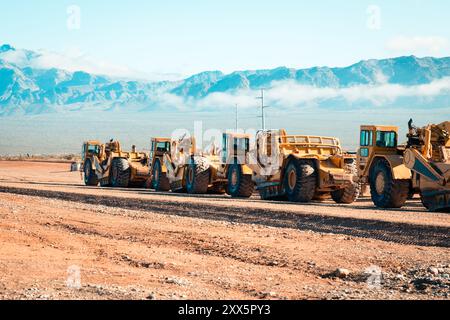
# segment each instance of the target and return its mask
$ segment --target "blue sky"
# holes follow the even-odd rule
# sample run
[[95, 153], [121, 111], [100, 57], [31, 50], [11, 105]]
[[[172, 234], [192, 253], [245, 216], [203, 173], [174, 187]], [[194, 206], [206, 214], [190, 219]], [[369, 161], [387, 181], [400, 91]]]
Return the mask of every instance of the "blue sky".
[[[339, 0], [320, 0], [312, 1], [290, 0], [267, 1], [259, 0], [222, 0], [173, 0], [159, 1], [130, 0], [126, 1], [84, 0], [60, 1], [55, 0], [27, 1], [10, 1], [0, 0], [0, 43], [9, 43], [16, 47], [35, 50], [42, 49], [66, 54], [75, 58], [88, 57], [103, 67], [118, 66], [142, 73], [169, 73], [186, 75], [207, 70], [221, 70], [227, 73], [236, 70], [269, 68], [284, 66], [300, 68], [320, 65], [345, 66], [363, 59], [389, 57], [414, 54], [420, 56], [450, 56], [450, 1], [446, 0]], [[74, 16], [66, 12], [69, 5], [77, 5], [80, 9], [80, 29], [67, 28], [67, 21]]]

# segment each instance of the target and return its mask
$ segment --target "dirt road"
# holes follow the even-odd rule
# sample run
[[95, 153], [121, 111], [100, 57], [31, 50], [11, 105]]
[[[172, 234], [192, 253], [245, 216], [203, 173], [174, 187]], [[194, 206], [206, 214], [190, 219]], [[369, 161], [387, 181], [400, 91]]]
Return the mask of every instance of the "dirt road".
[[70, 173], [68, 164], [0, 161], [0, 293], [0, 299], [259, 299], [450, 299], [450, 215], [426, 212], [417, 200], [413, 200], [402, 210], [375, 210], [368, 199], [362, 199], [353, 205], [347, 206], [326, 202], [307, 205], [261, 201], [257, 197], [247, 200], [232, 200], [225, 196], [190, 196], [175, 194], [161, 194], [139, 189], [103, 189], [82, 187], [80, 173]]

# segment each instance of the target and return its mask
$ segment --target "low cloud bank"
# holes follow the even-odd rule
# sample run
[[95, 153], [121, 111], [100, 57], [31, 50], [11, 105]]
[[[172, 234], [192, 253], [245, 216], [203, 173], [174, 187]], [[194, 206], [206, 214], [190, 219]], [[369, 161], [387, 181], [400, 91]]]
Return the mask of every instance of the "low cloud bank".
[[[382, 83], [375, 85], [365, 85], [342, 88], [323, 88], [301, 85], [293, 81], [274, 82], [271, 87], [265, 91], [266, 104], [271, 107], [283, 109], [293, 109], [301, 107], [335, 106], [346, 107], [373, 107], [394, 106], [398, 103], [405, 103], [409, 101], [422, 102], [428, 104], [435, 102], [441, 104], [434, 107], [450, 107], [450, 78], [445, 78], [426, 84], [410, 86]], [[260, 94], [260, 90], [240, 90], [232, 93], [214, 93], [200, 99], [185, 98], [169, 93], [162, 93], [153, 97], [155, 105], [165, 108], [173, 108], [191, 110], [207, 110], [221, 108], [234, 108], [236, 104], [241, 108], [255, 108], [260, 102], [256, 99]], [[405, 107], [403, 104], [398, 107]]]

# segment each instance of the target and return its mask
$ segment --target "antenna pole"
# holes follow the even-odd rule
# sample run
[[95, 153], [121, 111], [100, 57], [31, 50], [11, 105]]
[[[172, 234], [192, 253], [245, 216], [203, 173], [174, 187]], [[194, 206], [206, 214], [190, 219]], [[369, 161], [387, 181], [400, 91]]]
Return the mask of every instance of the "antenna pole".
[[261, 96], [256, 98], [261, 100], [261, 116], [260, 116], [262, 120], [262, 130], [266, 130], [266, 124], [265, 109], [269, 107], [264, 105], [264, 89], [261, 89]]
[[238, 117], [239, 116], [238, 111], [238, 104], [236, 104], [235, 107], [236, 107], [235, 112], [235, 120], [236, 132], [237, 132], [239, 128], [239, 124]]

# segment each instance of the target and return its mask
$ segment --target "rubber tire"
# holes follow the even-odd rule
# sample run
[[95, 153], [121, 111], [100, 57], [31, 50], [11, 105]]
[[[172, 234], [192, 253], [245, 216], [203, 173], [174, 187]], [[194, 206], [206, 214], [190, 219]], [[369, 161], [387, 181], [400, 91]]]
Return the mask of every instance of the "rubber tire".
[[151, 177], [147, 179], [144, 183], [144, 188], [147, 189], [151, 189], [153, 188], [152, 183], [152, 179]]
[[127, 160], [122, 158], [116, 158], [112, 160], [111, 171], [111, 175], [110, 173], [111, 181], [111, 186], [117, 188], [127, 188], [130, 184], [130, 180], [131, 170], [129, 164]]
[[[231, 197], [238, 198], [250, 198], [254, 191], [254, 184], [252, 180], [252, 176], [243, 174], [241, 166], [237, 164], [232, 164], [228, 170], [227, 179], [228, 179], [227, 188], [227, 192]], [[234, 172], [237, 174], [237, 181], [235, 185], [232, 184], [232, 176]]]
[[414, 190], [414, 188], [412, 186], [412, 182], [410, 182], [409, 190], [408, 195], [407, 201], [408, 200], [413, 200], [415, 195], [416, 195], [416, 190]]
[[[87, 159], [85, 162], [83, 171], [84, 173], [84, 181], [86, 186], [98, 186], [99, 181], [95, 173], [92, 169], [92, 163], [90, 159]], [[88, 175], [87, 173], [88, 171]]]
[[[337, 190], [333, 192], [331, 192], [331, 196], [334, 201], [339, 204], [351, 204], [357, 200], [361, 192], [362, 186], [358, 183], [354, 182], [346, 188]], [[346, 173], [353, 174], [357, 178], [357, 164], [355, 160], [345, 164], [345, 169]]]
[[422, 193], [420, 193], [420, 195], [421, 201], [423, 205], [428, 211], [433, 212], [446, 213], [450, 213], [450, 208], [436, 208], [435, 199], [428, 197], [424, 197]]
[[333, 192], [331, 192], [331, 196], [334, 201], [339, 204], [351, 204], [357, 200], [360, 194], [361, 188], [359, 183], [353, 183], [352, 185], [347, 187], [347, 188], [337, 190]]
[[[383, 159], [379, 159], [372, 167], [369, 174], [369, 179], [371, 190], [371, 195], [373, 203], [380, 208], [400, 208], [404, 206], [408, 197], [410, 185], [410, 180], [393, 180], [392, 174], [389, 162]], [[376, 179], [379, 174], [384, 174], [385, 184], [383, 192], [380, 196], [376, 190]]]
[[[288, 200], [288, 201], [292, 202], [296, 202], [307, 203], [312, 201], [316, 193], [317, 183], [317, 172], [314, 165], [311, 161], [306, 160], [292, 159], [289, 163], [286, 169], [284, 176], [284, 186]], [[289, 176], [293, 171], [296, 176], [296, 181], [295, 185], [292, 189], [289, 185]]]
[[[163, 174], [161, 164], [159, 159], [156, 159], [154, 165], [152, 172], [152, 188], [156, 191], [161, 191], [166, 192], [170, 190], [170, 183], [165, 172]], [[157, 172], [158, 179], [155, 179], [155, 172]]]
[[[205, 194], [208, 192], [210, 173], [209, 165], [205, 159], [201, 157], [195, 157], [188, 166], [186, 172], [186, 178], [185, 176], [186, 183], [186, 187], [187, 193], [192, 194]], [[193, 177], [191, 182], [190, 177]]]
[[424, 197], [422, 193], [420, 193], [420, 198], [423, 205], [427, 210], [431, 210], [430, 209], [432, 205], [432, 200], [431, 200], [428, 198]]

